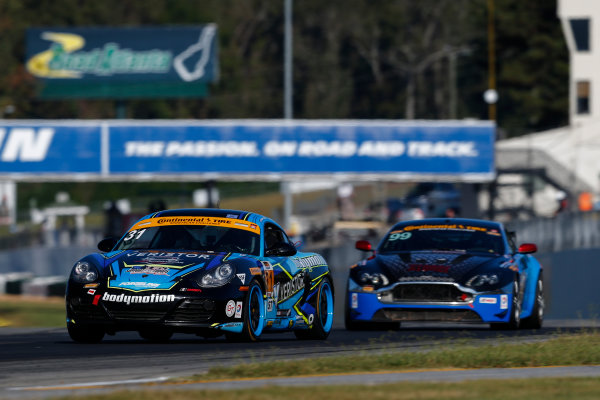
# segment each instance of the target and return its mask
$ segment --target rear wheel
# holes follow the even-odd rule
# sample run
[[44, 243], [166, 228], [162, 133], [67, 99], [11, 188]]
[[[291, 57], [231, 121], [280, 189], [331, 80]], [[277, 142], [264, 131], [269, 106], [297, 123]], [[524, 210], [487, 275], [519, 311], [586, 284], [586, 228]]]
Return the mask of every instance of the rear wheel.
[[545, 300], [543, 288], [543, 281], [541, 273], [536, 283], [536, 287], [534, 303], [531, 316], [521, 321], [521, 328], [530, 329], [540, 329], [542, 326], [545, 308]]
[[334, 302], [332, 286], [330, 281], [328, 278], [324, 278], [319, 287], [317, 295], [316, 313], [313, 317], [314, 319], [308, 330], [298, 330], [294, 331], [295, 336], [299, 339], [323, 340], [327, 338], [332, 328], [334, 308]]
[[103, 338], [105, 334], [104, 330], [100, 328], [84, 325], [77, 325], [68, 321], [67, 326], [69, 335], [73, 341], [80, 343], [99, 343]]

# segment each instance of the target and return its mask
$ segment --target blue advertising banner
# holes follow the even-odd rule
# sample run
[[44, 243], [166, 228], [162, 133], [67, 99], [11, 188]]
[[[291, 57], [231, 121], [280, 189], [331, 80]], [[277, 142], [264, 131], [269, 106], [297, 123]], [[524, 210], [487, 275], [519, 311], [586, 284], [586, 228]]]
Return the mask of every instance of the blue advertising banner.
[[86, 124], [53, 122], [0, 125], [0, 174], [58, 174], [67, 180], [69, 174], [93, 173], [99, 179], [135, 179], [138, 175], [148, 179], [199, 179], [210, 177], [246, 180], [257, 179], [278, 179], [287, 177], [344, 175], [353, 179], [450, 179], [460, 181], [487, 181], [494, 178], [494, 124], [487, 122], [438, 121], [425, 122], [340, 120], [292, 121], [272, 120], [176, 121], [113, 121], [92, 121]]
[[57, 122], [42, 123], [38, 122], [14, 122], [0, 123], [0, 175], [17, 174], [11, 178], [18, 179], [18, 175], [41, 176], [51, 174], [98, 174], [102, 172], [101, 159], [101, 126], [97, 124], [68, 124]]
[[131, 82], [159, 82], [163, 81], [182, 82], [215, 82], [218, 78], [217, 29], [215, 24], [181, 27], [107, 28], [32, 28], [27, 30], [26, 69], [36, 77], [47, 81], [106, 82], [122, 81]]

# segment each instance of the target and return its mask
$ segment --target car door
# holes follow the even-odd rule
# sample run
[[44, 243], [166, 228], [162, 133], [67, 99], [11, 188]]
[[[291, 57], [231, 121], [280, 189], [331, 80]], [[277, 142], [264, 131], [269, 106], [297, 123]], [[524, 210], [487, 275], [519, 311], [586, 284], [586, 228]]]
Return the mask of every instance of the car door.
[[304, 295], [305, 281], [304, 270], [295, 263], [292, 256], [281, 256], [273, 254], [273, 250], [279, 245], [283, 243], [294, 246], [290, 240], [282, 229], [277, 225], [270, 223], [265, 223], [264, 243], [265, 255], [270, 261], [273, 271], [273, 295], [277, 311], [276, 316], [282, 318], [290, 317], [292, 314], [292, 309]]

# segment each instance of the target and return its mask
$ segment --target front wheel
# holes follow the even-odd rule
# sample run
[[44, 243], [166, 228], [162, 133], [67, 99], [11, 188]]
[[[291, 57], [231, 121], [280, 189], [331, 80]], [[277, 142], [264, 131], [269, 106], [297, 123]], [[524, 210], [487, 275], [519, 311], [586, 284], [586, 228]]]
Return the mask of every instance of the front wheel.
[[316, 315], [312, 316], [313, 321], [308, 330], [297, 330], [293, 332], [298, 339], [323, 340], [327, 338], [331, 330], [333, 322], [334, 306], [334, 300], [332, 286], [330, 281], [328, 278], [324, 278], [320, 285], [317, 293], [316, 306]]
[[67, 325], [68, 333], [72, 340], [79, 343], [99, 343], [103, 338], [105, 334], [104, 330], [100, 328], [95, 328], [90, 326], [82, 325], [77, 325], [73, 323], [69, 322]]
[[226, 333], [226, 338], [230, 341], [240, 341], [253, 342], [258, 341], [264, 326], [265, 314], [263, 294], [261, 287], [256, 281], [253, 281], [249, 287], [244, 306], [243, 315], [243, 325], [241, 334]]
[[508, 323], [494, 323], [490, 324], [492, 329], [503, 330], [515, 330], [520, 327], [521, 303], [519, 285], [518, 279], [517, 277], [513, 283], [513, 288], [511, 310], [510, 318]]
[[536, 283], [536, 287], [534, 303], [532, 311], [531, 316], [522, 320], [521, 323], [521, 327], [527, 329], [540, 329], [542, 326], [544, 314], [545, 306], [545, 301], [543, 287], [543, 281], [541, 273]]

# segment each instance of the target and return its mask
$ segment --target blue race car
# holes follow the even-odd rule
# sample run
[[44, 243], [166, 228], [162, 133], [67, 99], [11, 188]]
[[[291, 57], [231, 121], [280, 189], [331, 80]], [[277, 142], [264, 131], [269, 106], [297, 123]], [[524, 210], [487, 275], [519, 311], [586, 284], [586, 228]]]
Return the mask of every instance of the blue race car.
[[243, 211], [211, 209], [182, 209], [158, 212], [144, 217], [132, 226], [121, 239], [106, 238], [97, 245], [103, 253], [90, 254], [75, 263], [69, 278], [66, 296], [67, 326], [70, 337], [76, 342], [99, 342], [107, 334], [129, 330], [138, 331], [142, 338], [152, 341], [167, 341], [174, 332], [192, 333], [206, 337], [216, 337], [223, 334], [231, 340], [257, 341], [263, 332], [293, 331], [299, 339], [326, 339], [332, 327], [334, 300], [333, 286], [327, 262], [319, 254], [298, 252], [281, 227], [273, 220], [257, 214]]
[[365, 329], [396, 329], [402, 321], [446, 321], [460, 323], [489, 323], [492, 328], [503, 329], [531, 328], [538, 329], [542, 326], [544, 311], [544, 299], [542, 265], [530, 254], [537, 251], [536, 244], [523, 244], [517, 248], [514, 242], [514, 234], [507, 231], [501, 223], [479, 220], [438, 218], [399, 222], [387, 233], [376, 250], [366, 241], [359, 241], [355, 244], [357, 249], [373, 253], [370, 257], [350, 267], [345, 306], [345, 325], [348, 330]]

